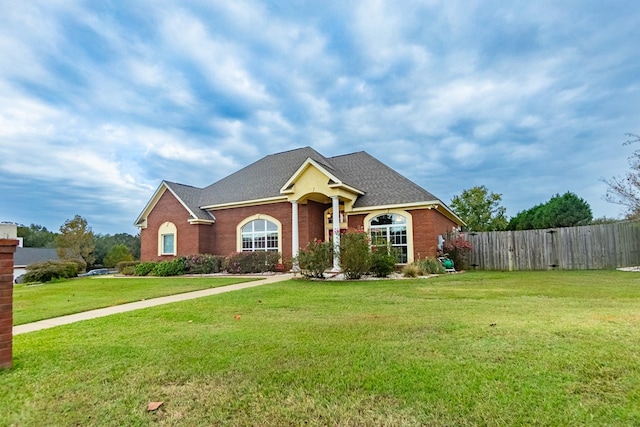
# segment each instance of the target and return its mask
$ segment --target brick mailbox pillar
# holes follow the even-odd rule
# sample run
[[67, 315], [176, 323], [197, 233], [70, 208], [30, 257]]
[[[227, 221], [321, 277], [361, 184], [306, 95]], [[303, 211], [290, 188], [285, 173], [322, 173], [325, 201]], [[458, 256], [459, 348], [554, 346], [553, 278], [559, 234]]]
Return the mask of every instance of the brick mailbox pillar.
[[12, 365], [12, 341], [13, 335], [12, 331], [13, 325], [13, 277], [14, 253], [18, 244], [18, 240], [0, 238], [0, 368], [10, 368]]

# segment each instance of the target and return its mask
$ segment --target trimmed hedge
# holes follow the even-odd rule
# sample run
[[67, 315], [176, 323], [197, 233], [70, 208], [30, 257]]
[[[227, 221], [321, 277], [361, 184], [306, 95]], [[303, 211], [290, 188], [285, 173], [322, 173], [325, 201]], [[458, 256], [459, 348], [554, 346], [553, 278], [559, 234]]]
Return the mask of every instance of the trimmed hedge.
[[122, 271], [125, 269], [131, 268], [132, 266], [135, 271], [135, 267], [139, 264], [140, 264], [140, 261], [121, 261], [116, 264], [116, 270], [121, 273], [125, 274], [127, 274]]
[[208, 254], [198, 254], [185, 257], [184, 261], [187, 274], [213, 274], [221, 272], [223, 268], [225, 260], [225, 257]]
[[275, 271], [280, 258], [280, 254], [276, 252], [261, 252], [243, 252], [235, 253], [226, 258], [224, 265], [226, 272], [230, 274], [240, 274], [261, 273], [271, 271]]
[[163, 261], [156, 263], [153, 268], [149, 274], [153, 276], [163, 276], [161, 277], [170, 276], [183, 275], [186, 271], [185, 265], [184, 258], [180, 257], [173, 260], [167, 261]]
[[157, 263], [155, 262], [142, 262], [135, 266], [135, 275], [138, 276], [145, 276], [149, 275], [154, 268]]
[[275, 252], [247, 252], [243, 253], [235, 253], [227, 257], [218, 256], [207, 254], [200, 254], [174, 258], [173, 260], [153, 262], [139, 262], [122, 265], [120, 271], [124, 274], [134, 274], [138, 276], [171, 276], [187, 274], [213, 274], [225, 271], [231, 274], [240, 274], [261, 273], [277, 270], [278, 266], [283, 267], [279, 262], [280, 254]]

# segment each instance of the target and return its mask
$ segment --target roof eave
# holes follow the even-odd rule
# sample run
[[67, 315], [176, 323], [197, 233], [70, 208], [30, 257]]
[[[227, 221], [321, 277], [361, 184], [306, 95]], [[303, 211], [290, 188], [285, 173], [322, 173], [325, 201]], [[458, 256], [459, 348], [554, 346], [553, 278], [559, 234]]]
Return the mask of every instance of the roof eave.
[[429, 209], [435, 209], [437, 210], [461, 226], [466, 225], [464, 221], [458, 217], [455, 213], [439, 200], [433, 200], [429, 201], [425, 201], [408, 203], [403, 203], [384, 205], [373, 206], [357, 207], [352, 209], [352, 213], [364, 212], [368, 212], [376, 210], [397, 209], [418, 209], [422, 208]]
[[211, 205], [202, 206], [201, 209], [209, 211], [210, 210], [225, 209], [248, 206], [257, 205], [269, 204], [283, 201], [287, 201], [287, 196], [276, 196], [267, 198], [250, 200], [233, 202]]
[[140, 228], [147, 228], [147, 217], [161, 198], [165, 191], [169, 191], [187, 211], [191, 217], [190, 221], [196, 221], [201, 220], [176, 193], [164, 179], [154, 194], [134, 223], [134, 225]]

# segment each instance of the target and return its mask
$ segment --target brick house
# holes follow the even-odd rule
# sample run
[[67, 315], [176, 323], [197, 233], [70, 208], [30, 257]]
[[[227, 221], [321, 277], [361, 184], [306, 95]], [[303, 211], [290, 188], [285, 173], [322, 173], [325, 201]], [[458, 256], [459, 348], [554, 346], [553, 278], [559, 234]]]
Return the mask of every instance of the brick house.
[[203, 189], [163, 180], [134, 224], [141, 229], [141, 260], [162, 260], [177, 256], [204, 253], [224, 255], [242, 251], [279, 251], [285, 260], [296, 256], [299, 249], [315, 239], [339, 242], [340, 230], [359, 229], [370, 232], [373, 245], [391, 245], [399, 254], [399, 263], [409, 263], [418, 257], [435, 256], [440, 236], [464, 224], [441, 200], [365, 152], [360, 152], [327, 158], [309, 147], [269, 155]]

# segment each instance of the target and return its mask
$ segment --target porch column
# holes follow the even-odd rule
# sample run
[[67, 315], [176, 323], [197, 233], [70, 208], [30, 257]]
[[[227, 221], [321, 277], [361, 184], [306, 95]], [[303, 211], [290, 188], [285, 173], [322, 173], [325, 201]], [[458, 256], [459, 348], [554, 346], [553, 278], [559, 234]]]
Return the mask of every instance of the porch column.
[[340, 221], [339, 204], [339, 200], [338, 196], [332, 196], [332, 202], [333, 224], [333, 242], [334, 250], [333, 267], [332, 271], [336, 272], [340, 271], [339, 258], [340, 236]]
[[298, 207], [298, 201], [296, 200], [291, 201], [292, 209], [292, 256], [293, 258], [297, 257], [299, 249], [299, 230]]

